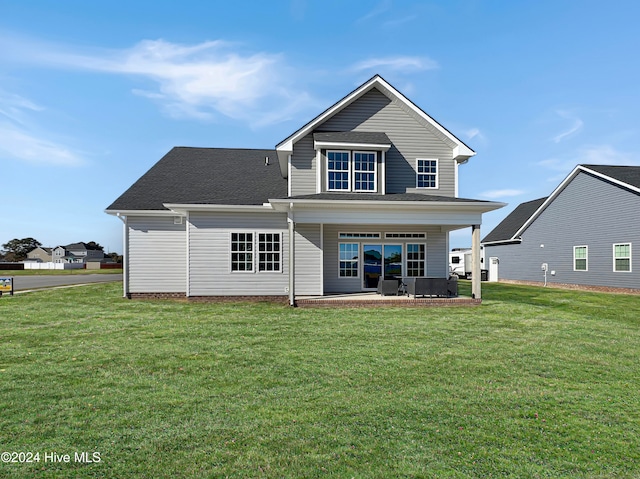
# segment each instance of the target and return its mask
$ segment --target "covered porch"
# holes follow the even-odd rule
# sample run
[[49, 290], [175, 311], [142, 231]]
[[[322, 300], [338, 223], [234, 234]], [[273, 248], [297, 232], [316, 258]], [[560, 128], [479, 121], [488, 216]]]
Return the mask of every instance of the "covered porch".
[[[482, 213], [501, 207], [500, 203], [416, 194], [378, 195], [319, 194], [269, 201], [275, 209], [287, 213], [289, 232], [289, 301], [291, 305], [308, 306], [354, 305], [359, 306], [391, 305], [416, 306], [479, 303], [481, 298], [480, 269], [480, 227]], [[449, 231], [470, 227], [474, 270], [470, 297], [445, 298], [381, 297], [375, 293], [379, 279], [394, 277], [428, 277], [447, 278], [449, 274]]]

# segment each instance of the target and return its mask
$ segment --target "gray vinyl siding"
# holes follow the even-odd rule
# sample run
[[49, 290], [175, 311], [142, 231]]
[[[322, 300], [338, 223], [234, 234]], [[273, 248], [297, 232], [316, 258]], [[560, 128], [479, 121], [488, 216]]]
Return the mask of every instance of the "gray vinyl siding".
[[309, 194], [315, 194], [317, 189], [316, 164], [313, 136], [314, 135], [310, 134], [299, 140], [294, 146], [291, 164], [291, 192], [292, 196]]
[[[324, 293], [342, 293], [357, 292], [362, 290], [362, 278], [342, 278], [338, 276], [338, 243], [391, 243], [395, 244], [418, 243], [426, 243], [426, 258], [427, 262], [426, 273], [428, 277], [448, 277], [447, 233], [441, 232], [439, 227], [431, 227], [404, 225], [385, 226], [375, 225], [359, 225], [355, 226], [343, 225], [330, 225], [324, 224]], [[359, 232], [382, 233], [381, 239], [338, 239], [338, 232]], [[384, 232], [426, 232], [426, 239], [410, 239], [404, 238], [384, 239]]]
[[[404, 193], [409, 189], [416, 188], [416, 158], [438, 159], [438, 189], [420, 189], [423, 193], [445, 196], [455, 196], [455, 163], [453, 159], [453, 150], [454, 144], [431, 126], [418, 119], [413, 111], [400, 102], [392, 101], [376, 89], [373, 89], [319, 126], [315, 131], [352, 131], [385, 132], [393, 144], [386, 154], [386, 193]], [[315, 151], [313, 147], [313, 135], [309, 134], [294, 145], [291, 177], [292, 195], [311, 194], [316, 193], [317, 184]]]
[[322, 292], [322, 262], [321, 239], [321, 227], [317, 224], [296, 224], [295, 252], [295, 295], [320, 295]]
[[172, 216], [166, 217], [141, 217], [129, 216], [127, 220], [129, 240], [128, 253], [129, 281], [128, 288], [130, 293], [186, 293], [186, 233], [185, 224], [176, 225]]
[[[266, 213], [233, 213], [191, 212], [189, 216], [189, 228], [190, 296], [203, 296], [286, 295], [288, 286], [288, 233], [286, 215]], [[276, 232], [281, 234], [281, 250], [282, 272], [231, 272], [230, 261], [230, 252], [231, 232]]]
[[[552, 283], [558, 283], [629, 288], [640, 288], [640, 195], [581, 172], [559, 194], [523, 234], [521, 244], [494, 246], [485, 246], [485, 254], [487, 258], [494, 256], [500, 257], [499, 279], [544, 281], [541, 263], [548, 263], [549, 269], [547, 280]], [[632, 243], [632, 272], [613, 272], [613, 244]], [[573, 271], [573, 246], [588, 246], [588, 271]], [[553, 269], [555, 276], [550, 274]]]
[[386, 133], [393, 145], [386, 154], [386, 193], [405, 193], [406, 188], [416, 188], [416, 158], [439, 159], [439, 189], [419, 190], [426, 193], [445, 196], [455, 196], [455, 170], [453, 158], [453, 144], [448, 144], [440, 134], [416, 119], [414, 114], [409, 113], [400, 102], [392, 101], [375, 88], [319, 126], [317, 131], [366, 131]]

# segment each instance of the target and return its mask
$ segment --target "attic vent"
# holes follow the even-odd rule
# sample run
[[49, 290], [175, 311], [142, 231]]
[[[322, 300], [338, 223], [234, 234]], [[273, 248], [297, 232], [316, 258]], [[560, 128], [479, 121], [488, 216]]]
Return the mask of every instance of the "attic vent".
[[265, 166], [268, 166], [269, 164], [269, 158], [267, 155], [265, 158]]
[[174, 223], [175, 225], [179, 225], [183, 224], [183, 217], [179, 216], [175, 216], [174, 219]]

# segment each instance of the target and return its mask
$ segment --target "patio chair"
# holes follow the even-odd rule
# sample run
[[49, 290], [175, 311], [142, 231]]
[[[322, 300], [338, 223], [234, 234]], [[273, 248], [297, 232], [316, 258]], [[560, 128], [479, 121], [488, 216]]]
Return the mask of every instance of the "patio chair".
[[384, 279], [380, 276], [377, 289], [377, 293], [383, 296], [388, 295], [398, 295], [399, 287], [399, 281], [396, 279]]

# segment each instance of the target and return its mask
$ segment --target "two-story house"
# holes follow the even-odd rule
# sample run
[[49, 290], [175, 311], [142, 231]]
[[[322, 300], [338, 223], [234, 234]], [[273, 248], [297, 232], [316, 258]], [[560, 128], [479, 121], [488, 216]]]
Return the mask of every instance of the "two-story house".
[[376, 290], [378, 278], [389, 275], [409, 277], [448, 277], [449, 231], [471, 226], [474, 264], [473, 296], [480, 299], [480, 227], [483, 213], [500, 208], [504, 204], [458, 197], [458, 168], [476, 153], [377, 74], [270, 150], [175, 147], [105, 210], [121, 218], [124, 224], [124, 293], [126, 297], [152, 295], [199, 297], [208, 296], [285, 296], [293, 306], [297, 296]]
[[55, 263], [84, 263], [91, 259], [100, 259], [104, 258], [104, 252], [103, 250], [89, 245], [83, 242], [77, 242], [79, 243], [74, 243], [64, 246], [58, 246], [53, 249], [52, 256], [52, 261]]

